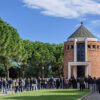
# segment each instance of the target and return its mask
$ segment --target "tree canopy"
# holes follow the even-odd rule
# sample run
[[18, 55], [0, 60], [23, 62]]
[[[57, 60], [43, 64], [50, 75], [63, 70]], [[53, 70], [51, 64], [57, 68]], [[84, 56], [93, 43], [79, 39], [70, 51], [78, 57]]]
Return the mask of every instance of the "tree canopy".
[[[35, 76], [48, 77], [52, 76], [59, 77], [61, 75], [63, 75], [64, 59], [64, 48], [63, 44], [57, 44], [43, 43], [38, 41], [34, 42], [27, 40], [25, 40], [21, 39], [16, 29], [11, 26], [7, 23], [0, 19], [0, 63], [2, 66], [2, 68], [5, 67], [5, 74], [8, 79], [9, 77], [9, 69], [14, 66], [17, 66], [13, 68], [19, 68], [21, 73], [20, 73], [19, 77], [25, 77], [23, 76], [30, 77]], [[0, 68], [1, 70], [1, 66]]]

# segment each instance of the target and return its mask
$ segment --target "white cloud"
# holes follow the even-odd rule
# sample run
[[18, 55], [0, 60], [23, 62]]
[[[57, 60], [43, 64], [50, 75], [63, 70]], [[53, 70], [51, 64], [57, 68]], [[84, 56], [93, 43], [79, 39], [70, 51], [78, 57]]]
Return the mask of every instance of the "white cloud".
[[52, 16], [58, 17], [71, 18], [77, 18], [81, 16], [84, 16], [88, 14], [93, 14], [100, 15], [100, 2], [97, 2], [100, 0], [21, 0], [25, 3], [25, 7], [26, 6], [33, 9], [42, 9], [40, 10], [42, 14]]

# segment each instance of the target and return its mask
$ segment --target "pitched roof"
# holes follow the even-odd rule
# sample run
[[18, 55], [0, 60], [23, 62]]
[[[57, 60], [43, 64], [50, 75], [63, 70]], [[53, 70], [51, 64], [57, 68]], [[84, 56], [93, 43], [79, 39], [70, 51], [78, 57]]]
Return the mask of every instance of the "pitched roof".
[[97, 38], [95, 36], [84, 27], [83, 23], [81, 23], [81, 25], [71, 36], [67, 39], [74, 38], [78, 38], [82, 37], [87, 38]]

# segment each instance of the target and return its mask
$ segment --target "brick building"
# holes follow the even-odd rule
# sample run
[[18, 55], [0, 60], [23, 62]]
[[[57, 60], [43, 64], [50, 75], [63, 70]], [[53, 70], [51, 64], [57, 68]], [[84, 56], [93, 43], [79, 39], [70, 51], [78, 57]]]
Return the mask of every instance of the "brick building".
[[98, 42], [97, 38], [84, 27], [83, 23], [81, 23], [81, 25], [68, 39], [64, 44], [64, 77], [70, 79], [72, 75], [73, 76], [76, 78], [79, 77], [87, 77], [89, 75], [93, 77], [98, 77], [96, 78], [100, 77], [100, 42]]

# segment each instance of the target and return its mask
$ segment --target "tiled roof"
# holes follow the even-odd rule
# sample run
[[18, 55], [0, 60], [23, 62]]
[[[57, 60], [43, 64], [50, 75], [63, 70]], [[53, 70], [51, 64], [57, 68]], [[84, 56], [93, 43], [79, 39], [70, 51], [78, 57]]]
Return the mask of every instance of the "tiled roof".
[[78, 38], [82, 37], [87, 38], [97, 38], [95, 36], [84, 27], [83, 23], [81, 23], [81, 25], [71, 36], [67, 39], [74, 38]]

